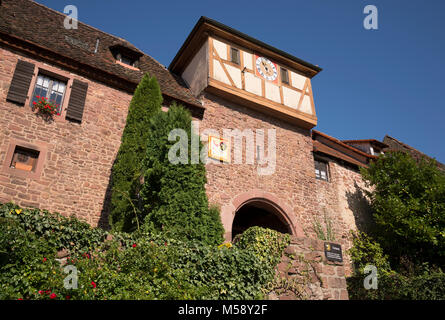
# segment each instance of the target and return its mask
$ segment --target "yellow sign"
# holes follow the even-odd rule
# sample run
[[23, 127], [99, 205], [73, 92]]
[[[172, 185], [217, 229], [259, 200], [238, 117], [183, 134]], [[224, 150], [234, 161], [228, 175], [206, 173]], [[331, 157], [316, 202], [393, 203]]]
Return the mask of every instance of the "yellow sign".
[[208, 139], [208, 156], [211, 158], [222, 161], [226, 162], [230, 162], [231, 158], [230, 147], [230, 141], [228, 140], [213, 136], [209, 136]]

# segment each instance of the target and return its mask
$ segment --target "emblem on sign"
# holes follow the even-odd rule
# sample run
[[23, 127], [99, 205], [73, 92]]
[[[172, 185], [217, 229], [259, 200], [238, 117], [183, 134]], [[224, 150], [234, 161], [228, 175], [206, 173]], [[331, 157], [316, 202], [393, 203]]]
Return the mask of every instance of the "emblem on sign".
[[208, 145], [208, 156], [211, 158], [222, 161], [226, 162], [230, 162], [230, 143], [227, 139], [223, 139], [219, 137], [211, 136], [209, 136]]
[[324, 245], [326, 259], [330, 261], [343, 262], [342, 253], [341, 245], [333, 243], [329, 243], [325, 242]]

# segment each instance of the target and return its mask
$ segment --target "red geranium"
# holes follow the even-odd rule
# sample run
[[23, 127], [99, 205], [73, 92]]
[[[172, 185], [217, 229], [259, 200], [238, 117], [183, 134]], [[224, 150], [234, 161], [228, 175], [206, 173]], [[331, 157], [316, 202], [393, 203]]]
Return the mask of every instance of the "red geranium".
[[134, 248], [138, 245], [135, 243], [131, 246]]
[[50, 299], [55, 299], [56, 298], [56, 294], [54, 293], [53, 292], [50, 296]]
[[39, 112], [43, 115], [48, 118], [52, 117], [55, 114], [60, 115], [57, 111], [59, 105], [54, 102], [56, 101], [47, 101], [47, 98], [39, 96], [36, 96], [38, 102], [34, 101], [33, 104], [34, 108], [37, 108]]
[[91, 285], [94, 287], [92, 288], [96, 288], [96, 283], [93, 281], [91, 281]]

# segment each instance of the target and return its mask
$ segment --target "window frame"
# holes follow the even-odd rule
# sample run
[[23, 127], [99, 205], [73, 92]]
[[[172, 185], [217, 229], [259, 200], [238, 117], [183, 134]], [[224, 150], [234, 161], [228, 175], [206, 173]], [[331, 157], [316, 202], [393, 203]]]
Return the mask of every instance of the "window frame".
[[53, 116], [54, 121], [62, 122], [69, 121], [66, 118], [66, 114], [70, 96], [71, 96], [71, 87], [73, 83], [73, 78], [71, 74], [39, 62], [35, 62], [35, 67], [34, 72], [28, 91], [27, 98], [24, 105], [29, 106], [29, 110], [35, 114], [38, 110], [33, 110], [32, 103], [33, 98], [38, 76], [40, 73], [64, 82], [66, 86], [61, 106], [61, 111], [59, 116], [55, 115]]
[[[241, 64], [241, 53], [239, 49], [232, 46], [230, 46], [230, 62], [231, 62], [236, 65], [240, 66]], [[236, 58], [237, 56], [237, 61], [238, 62], [234, 61], [233, 56], [234, 58], [233, 53], [234, 51], [237, 52]]]
[[[319, 157], [314, 157], [314, 170], [315, 178], [322, 181], [329, 182], [331, 181], [331, 177], [329, 167], [329, 161], [326, 160]], [[317, 176], [316, 171], [317, 170], [319, 170], [321, 173], [321, 170], [317, 169], [317, 162], [325, 164], [326, 171], [326, 179], [323, 179], [320, 173], [319, 177]]]
[[[118, 51], [114, 54], [113, 54], [116, 61], [116, 63], [117, 63], [125, 67], [136, 70], [140, 70], [139, 67], [139, 59], [141, 58], [131, 57], [133, 56], [120, 52], [122, 51]], [[130, 64], [123, 62], [123, 58], [124, 59], [128, 61], [132, 63]]]
[[[23, 178], [39, 179], [41, 174], [46, 157], [47, 153], [48, 146], [46, 143], [42, 142], [31, 143], [17, 139], [11, 138], [9, 142], [8, 149], [6, 153], [1, 171], [4, 173]], [[22, 147], [20, 148], [30, 149], [34, 151], [39, 152], [33, 171], [28, 171], [14, 168], [10, 167], [14, 154], [16, 147]]]
[[53, 115], [59, 117], [62, 115], [63, 103], [66, 96], [67, 89], [67, 85], [68, 81], [54, 76], [44, 72], [43, 70], [39, 70], [36, 76], [35, 75], [36, 79], [35, 83], [34, 88], [30, 97], [29, 105], [33, 108], [33, 103], [35, 95], [36, 97], [37, 83], [38, 77], [41, 76], [48, 78], [49, 78], [49, 85], [48, 85], [46, 97], [49, 102], [49, 97], [50, 99], [52, 89], [54, 84], [54, 81], [63, 82], [65, 86], [65, 87], [64, 91], [62, 95], [61, 102], [59, 105], [58, 112], [61, 115]]
[[[282, 84], [290, 85], [289, 74], [289, 70], [285, 68], [281, 67], [280, 68], [280, 80]], [[283, 81], [283, 74], [286, 74], [286, 81]], [[286, 72], [283, 72], [284, 71]]]

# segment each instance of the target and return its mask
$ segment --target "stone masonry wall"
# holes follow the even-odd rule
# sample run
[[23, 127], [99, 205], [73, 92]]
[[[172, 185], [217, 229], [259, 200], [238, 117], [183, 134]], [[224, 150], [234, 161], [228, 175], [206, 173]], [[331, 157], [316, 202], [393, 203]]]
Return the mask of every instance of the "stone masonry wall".
[[324, 253], [324, 242], [319, 240], [304, 238], [300, 238], [292, 237], [290, 245], [285, 250], [281, 262], [278, 266], [277, 275], [275, 282], [269, 286], [269, 298], [275, 300], [292, 300], [296, 299], [321, 300], [348, 300], [347, 283], [346, 285], [344, 262], [335, 262], [327, 260]]
[[[36, 179], [18, 177], [0, 170], [0, 202], [13, 201], [22, 206], [46, 209], [52, 212], [59, 212], [67, 216], [73, 215], [95, 226], [104, 220], [103, 206], [112, 165], [119, 147], [131, 96], [127, 93], [113, 89], [101, 83], [70, 73], [69, 77], [89, 83], [82, 124], [66, 121], [57, 121], [47, 123], [33, 113], [29, 105], [21, 106], [5, 101], [18, 58], [35, 64], [39, 61], [28, 58], [4, 48], [0, 48], [0, 124], [0, 167], [4, 164], [7, 151], [12, 138], [34, 144], [43, 144], [47, 146], [47, 152], [40, 177]], [[67, 74], [66, 70], [57, 69]]]
[[[369, 201], [364, 194], [366, 187], [362, 179], [359, 171], [348, 166], [336, 160], [330, 159], [329, 164], [329, 169], [330, 177], [329, 181], [316, 180], [316, 187], [317, 191], [316, 195], [319, 206], [320, 214], [325, 215], [332, 223], [335, 238], [334, 241], [340, 243], [345, 253], [350, 249], [352, 245], [351, 230], [364, 230], [370, 223], [371, 212], [370, 210]], [[348, 255], [344, 253], [346, 275], [350, 275], [352, 271], [351, 262]], [[320, 222], [324, 225], [324, 216]]]
[[[270, 175], [259, 175], [257, 171], [258, 164], [256, 160], [253, 164], [246, 164], [245, 157], [246, 146], [243, 142], [243, 164], [233, 164], [210, 163], [206, 165], [207, 175], [207, 183], [206, 188], [210, 203], [222, 206], [222, 218], [226, 231], [231, 229], [235, 208], [230, 207], [237, 196], [253, 190], [261, 190], [275, 196], [290, 209], [293, 223], [310, 234], [310, 225], [312, 217], [318, 213], [318, 206], [315, 200], [315, 187], [314, 164], [312, 154], [312, 143], [309, 130], [301, 129], [279, 120], [242, 106], [230, 103], [215, 96], [205, 93], [201, 98], [206, 109], [203, 119], [200, 124], [200, 133], [205, 129], [212, 128], [217, 130], [222, 137], [224, 128], [244, 130], [249, 129], [265, 129], [265, 149], [268, 149], [267, 129], [276, 129], [276, 166], [275, 173]], [[235, 156], [232, 151], [232, 162]], [[205, 136], [203, 141], [207, 141]], [[226, 237], [231, 237], [227, 233]]]

